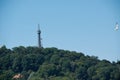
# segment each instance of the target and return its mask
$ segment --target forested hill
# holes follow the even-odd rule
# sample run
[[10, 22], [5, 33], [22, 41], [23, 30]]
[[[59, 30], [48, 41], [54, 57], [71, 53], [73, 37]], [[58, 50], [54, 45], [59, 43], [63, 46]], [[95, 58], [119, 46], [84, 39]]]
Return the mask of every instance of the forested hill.
[[[97, 57], [93, 56], [86, 56], [82, 53], [80, 53], [73, 51], [62, 50], [55, 48], [46, 48], [28, 47], [19, 46], [21, 47], [15, 47], [12, 49], [8, 49], [4, 46], [3, 45], [0, 49], [0, 80], [120, 80], [120, 61], [114, 62], [112, 62], [112, 63], [106, 60], [99, 60]], [[18, 79], [16, 78], [17, 76], [18, 78]]]

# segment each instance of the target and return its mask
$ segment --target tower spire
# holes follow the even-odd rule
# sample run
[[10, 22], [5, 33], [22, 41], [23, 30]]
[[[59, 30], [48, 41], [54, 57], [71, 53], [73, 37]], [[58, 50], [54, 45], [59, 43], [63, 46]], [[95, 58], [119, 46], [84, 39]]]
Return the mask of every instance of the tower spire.
[[39, 23], [38, 26], [38, 47], [41, 48], [42, 47], [41, 44], [41, 33]]

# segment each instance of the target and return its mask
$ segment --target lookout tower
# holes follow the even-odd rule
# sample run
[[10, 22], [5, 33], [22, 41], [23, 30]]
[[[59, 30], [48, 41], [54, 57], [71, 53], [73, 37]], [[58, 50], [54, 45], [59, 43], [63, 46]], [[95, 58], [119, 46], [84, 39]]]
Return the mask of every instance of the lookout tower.
[[41, 48], [42, 47], [41, 42], [41, 32], [39, 24], [38, 25], [38, 47]]

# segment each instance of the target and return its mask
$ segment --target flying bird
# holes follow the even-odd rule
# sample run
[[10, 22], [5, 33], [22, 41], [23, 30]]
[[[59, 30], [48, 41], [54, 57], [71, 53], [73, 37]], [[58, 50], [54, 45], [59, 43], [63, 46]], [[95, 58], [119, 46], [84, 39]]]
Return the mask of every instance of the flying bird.
[[115, 29], [113, 30], [117, 31], [119, 28], [118, 22], [117, 24], [116, 22]]

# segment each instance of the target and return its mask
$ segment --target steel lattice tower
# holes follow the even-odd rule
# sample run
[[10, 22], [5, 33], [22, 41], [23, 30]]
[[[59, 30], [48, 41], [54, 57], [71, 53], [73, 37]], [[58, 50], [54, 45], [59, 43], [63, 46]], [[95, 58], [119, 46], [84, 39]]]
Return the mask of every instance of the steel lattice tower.
[[38, 25], [38, 47], [41, 48], [42, 47], [41, 42], [41, 32], [39, 24]]

